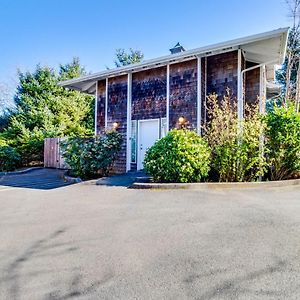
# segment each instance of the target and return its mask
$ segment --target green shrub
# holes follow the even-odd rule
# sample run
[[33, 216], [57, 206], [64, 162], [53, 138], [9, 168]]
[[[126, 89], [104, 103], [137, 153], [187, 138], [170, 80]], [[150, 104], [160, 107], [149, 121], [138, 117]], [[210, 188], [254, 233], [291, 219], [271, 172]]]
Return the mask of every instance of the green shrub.
[[112, 131], [100, 136], [93, 138], [70, 138], [62, 142], [61, 145], [65, 161], [70, 167], [74, 175], [84, 178], [91, 178], [97, 176], [102, 176], [107, 175], [115, 160], [118, 152], [121, 150], [122, 138], [121, 134], [115, 131]]
[[287, 107], [279, 107], [275, 106], [273, 110], [268, 113], [265, 118], [267, 123], [266, 138], [267, 147], [270, 149], [268, 156], [271, 166], [271, 170], [270, 171], [272, 180], [280, 180], [290, 178], [300, 172], [300, 113], [296, 113], [293, 105], [287, 105]]
[[[239, 123], [237, 115], [237, 109], [236, 102], [231, 99], [229, 92], [220, 102], [216, 94], [208, 96], [208, 109], [209, 121], [206, 129], [206, 138], [212, 150], [212, 168], [219, 181], [231, 182], [248, 181], [256, 180], [259, 176], [263, 176], [267, 170], [267, 163], [262, 151], [262, 142], [261, 138], [265, 125], [261, 117], [258, 112], [258, 107], [251, 107], [247, 106], [244, 121]], [[265, 153], [268, 150], [264, 148]]]
[[196, 132], [183, 129], [179, 130], [173, 129], [165, 137], [157, 141], [152, 147], [147, 150], [144, 161], [144, 167], [147, 173], [153, 176], [154, 181], [159, 182], [198, 182], [207, 176], [209, 171], [210, 157], [210, 150], [206, 142]]
[[11, 171], [15, 169], [19, 166], [21, 162], [21, 158], [17, 151], [12, 147], [8, 146], [0, 146], [0, 171], [3, 172]]

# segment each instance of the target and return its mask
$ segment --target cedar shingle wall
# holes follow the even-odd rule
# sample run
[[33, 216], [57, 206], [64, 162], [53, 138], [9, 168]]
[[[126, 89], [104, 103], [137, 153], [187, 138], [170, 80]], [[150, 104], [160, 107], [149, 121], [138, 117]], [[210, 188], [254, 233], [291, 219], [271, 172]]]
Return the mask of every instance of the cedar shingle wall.
[[170, 129], [179, 127], [178, 118], [182, 116], [185, 117], [188, 122], [187, 127], [192, 129], [196, 129], [197, 125], [197, 60], [192, 60], [186, 62], [174, 64], [170, 65], [170, 96], [169, 119], [169, 125]]
[[223, 97], [226, 93], [226, 89], [229, 88], [234, 98], [237, 96], [237, 74], [238, 54], [237, 50], [231, 52], [225, 53], [207, 57], [207, 96], [211, 93], [218, 93], [219, 97]]
[[102, 133], [105, 129], [105, 107], [106, 87], [106, 81], [104, 80], [100, 81], [98, 81], [98, 87], [97, 96], [98, 94], [97, 103], [97, 134], [98, 134]]
[[120, 125], [117, 130], [123, 135], [123, 143], [120, 151], [115, 163], [114, 167], [114, 171], [118, 173], [125, 172], [126, 170], [126, 142], [127, 120], [127, 76], [125, 75], [109, 79], [108, 84], [108, 98], [107, 121], [108, 129], [112, 128], [112, 124], [116, 121]]
[[[256, 68], [256, 69], [246, 72], [245, 77], [245, 99], [246, 103], [251, 104], [257, 104], [260, 90], [260, 68]], [[257, 64], [247, 62], [246, 67], [248, 68], [253, 66]]]
[[136, 73], [132, 74], [132, 120], [150, 119], [166, 117], [166, 67], [162, 67]]
[[[132, 120], [150, 119], [166, 117], [166, 66], [152, 69], [132, 74]], [[196, 128], [197, 122], [197, 59], [189, 61], [170, 65], [170, 129], [176, 127], [178, 119], [181, 115], [188, 119], [190, 128]], [[215, 91], [221, 98], [226, 92], [226, 88], [230, 88], [234, 97], [236, 97], [237, 91], [237, 51], [233, 51], [226, 53], [212, 56], [201, 59], [202, 67], [201, 71], [202, 83], [202, 125], [206, 117], [205, 110], [206, 96]], [[120, 124], [118, 131], [123, 134], [124, 140], [120, 154], [117, 160], [115, 171], [124, 172], [126, 168], [127, 93], [127, 75], [109, 79], [108, 92], [108, 128], [111, 128], [114, 121]], [[259, 92], [259, 69], [247, 73], [245, 84], [247, 102], [255, 101]], [[97, 129], [100, 133], [104, 128], [105, 116], [105, 80], [98, 82], [97, 117]], [[207, 59], [207, 82], [205, 82], [205, 62]], [[248, 67], [248, 63], [243, 62], [244, 67]]]

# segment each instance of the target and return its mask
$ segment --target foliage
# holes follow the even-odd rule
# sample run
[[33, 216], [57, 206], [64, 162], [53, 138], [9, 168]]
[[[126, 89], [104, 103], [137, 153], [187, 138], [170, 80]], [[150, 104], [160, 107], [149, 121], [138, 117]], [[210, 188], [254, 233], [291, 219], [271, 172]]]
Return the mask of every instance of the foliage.
[[277, 103], [285, 105], [287, 101], [291, 101], [291, 100], [295, 102], [295, 110], [299, 112], [300, 106], [300, 44], [300, 0], [285, 0], [289, 12], [289, 16], [292, 20], [292, 24], [290, 32], [289, 30], [288, 40], [285, 59], [283, 64], [281, 68], [276, 73], [276, 78], [279, 83], [281, 83], [283, 88], [281, 98]]
[[165, 137], [157, 141], [152, 147], [147, 150], [144, 161], [144, 167], [147, 173], [153, 176], [154, 180], [158, 182], [198, 182], [206, 177], [209, 171], [210, 157], [210, 150], [206, 142], [196, 132], [183, 129], [179, 130], [175, 129], [169, 132]]
[[116, 55], [115, 66], [118, 67], [125, 66], [131, 64], [137, 63], [142, 61], [144, 57], [144, 55], [141, 51], [130, 48], [128, 53], [124, 50], [126, 49], [117, 49], [116, 51]]
[[290, 178], [294, 175], [300, 172], [300, 113], [295, 112], [293, 105], [290, 104], [285, 107], [276, 107], [266, 115], [265, 119], [267, 124], [266, 137], [267, 146], [270, 151], [268, 155], [268, 158], [272, 166], [271, 169], [271, 180], [280, 180]]
[[94, 138], [88, 138], [72, 137], [60, 143], [63, 150], [63, 156], [66, 162], [70, 167], [74, 175], [84, 178], [90, 178], [96, 176], [102, 176], [107, 175], [115, 160], [118, 152], [121, 150], [122, 138], [121, 134], [115, 131], [110, 131], [101, 136], [98, 136]]
[[8, 144], [5, 138], [0, 134], [0, 147], [8, 146]]
[[[296, 28], [292, 28], [289, 33], [287, 48], [287, 53], [284, 62], [281, 67], [281, 68], [276, 71], [276, 79], [282, 86], [283, 97], [288, 96], [290, 99], [295, 98], [296, 94], [297, 82], [297, 74], [299, 66], [299, 62], [300, 52], [300, 31]], [[287, 88], [289, 88], [289, 93], [287, 93]], [[287, 81], [287, 77], [289, 77], [288, 83]]]
[[208, 97], [208, 109], [209, 121], [207, 127], [205, 128], [207, 141], [212, 149], [212, 166], [213, 170], [217, 175], [219, 181], [233, 182], [238, 181], [252, 181], [265, 174], [267, 166], [266, 160], [262, 153], [261, 140], [260, 138], [265, 126], [260, 116], [259, 116], [257, 107], [246, 107], [246, 111], [244, 121], [239, 123], [237, 115], [237, 109], [236, 102], [231, 99], [229, 92], [219, 102], [217, 94], [213, 94]]
[[5, 172], [14, 170], [14, 169], [20, 165], [21, 159], [20, 155], [19, 154], [13, 147], [7, 146], [1, 146], [1, 143], [0, 146], [0, 172]]
[[85, 70], [81, 67], [78, 59], [74, 59], [70, 64], [61, 65], [58, 73], [47, 67], [37, 66], [33, 72], [19, 73], [19, 83], [14, 100], [16, 108], [9, 118], [9, 124], [5, 129], [3, 134], [13, 147], [15, 147], [22, 157], [22, 162], [25, 164], [38, 160], [42, 161], [43, 153], [43, 142], [46, 137], [79, 136], [91, 135], [93, 131], [94, 114], [93, 109], [94, 104], [93, 97], [82, 94], [79, 92], [65, 89], [59, 85], [60, 80], [70, 79], [85, 74]]

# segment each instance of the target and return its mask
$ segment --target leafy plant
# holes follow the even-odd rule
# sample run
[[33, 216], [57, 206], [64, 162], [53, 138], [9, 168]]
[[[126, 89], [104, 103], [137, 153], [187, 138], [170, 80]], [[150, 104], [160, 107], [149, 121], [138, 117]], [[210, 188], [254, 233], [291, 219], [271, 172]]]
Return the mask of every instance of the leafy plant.
[[198, 182], [207, 177], [209, 171], [210, 157], [210, 150], [206, 142], [196, 132], [183, 129], [179, 130], [175, 129], [169, 132], [165, 137], [157, 141], [152, 147], [147, 150], [144, 161], [144, 167], [147, 173], [153, 176], [154, 181], [159, 182]]
[[265, 118], [267, 123], [266, 138], [267, 145], [270, 150], [268, 156], [271, 166], [271, 180], [280, 180], [290, 178], [300, 172], [300, 113], [295, 112], [293, 104], [287, 104], [287, 107], [281, 107], [275, 106], [273, 110], [268, 113]]
[[0, 144], [0, 171], [3, 172], [11, 171], [15, 169], [20, 165], [21, 161], [21, 157], [17, 151], [13, 147], [7, 146], [1, 146]]
[[[208, 97], [208, 110], [209, 122], [205, 129], [206, 133], [206, 138], [212, 150], [212, 167], [217, 176], [219, 181], [233, 182], [238, 181], [251, 181], [255, 180], [260, 176], [264, 175], [267, 169], [267, 163], [262, 151], [262, 135], [265, 125], [262, 119], [258, 113], [258, 107], [252, 107], [246, 106], [246, 111], [244, 120], [240, 123], [237, 116], [237, 107], [236, 103], [232, 98], [228, 90], [227, 93], [220, 102], [217, 95], [213, 94]], [[264, 151], [268, 151], [265, 147]]]
[[61, 144], [65, 161], [70, 167], [74, 175], [84, 178], [91, 178], [95, 176], [102, 176], [107, 175], [115, 160], [117, 155], [121, 148], [122, 140], [123, 140], [121, 134], [115, 131], [110, 131], [101, 136], [98, 136], [94, 138], [82, 138], [76, 137], [65, 140]]

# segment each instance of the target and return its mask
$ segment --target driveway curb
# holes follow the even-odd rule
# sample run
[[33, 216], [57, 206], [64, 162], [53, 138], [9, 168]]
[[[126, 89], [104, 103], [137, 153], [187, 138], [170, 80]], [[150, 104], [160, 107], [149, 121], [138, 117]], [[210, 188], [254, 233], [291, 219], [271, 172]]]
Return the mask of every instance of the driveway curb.
[[245, 182], [223, 183], [150, 183], [136, 182], [131, 185], [131, 188], [136, 189], [188, 189], [192, 190], [211, 189], [220, 189], [243, 188], [257, 188], [264, 187], [262, 188], [284, 187], [295, 186], [300, 185], [300, 179], [294, 179], [290, 180], [279, 181], [259, 182]]

